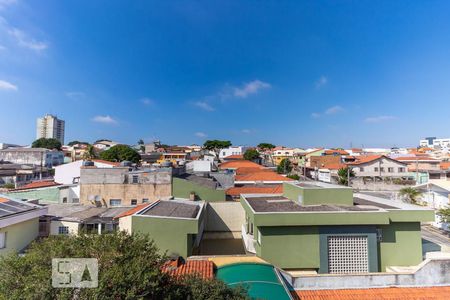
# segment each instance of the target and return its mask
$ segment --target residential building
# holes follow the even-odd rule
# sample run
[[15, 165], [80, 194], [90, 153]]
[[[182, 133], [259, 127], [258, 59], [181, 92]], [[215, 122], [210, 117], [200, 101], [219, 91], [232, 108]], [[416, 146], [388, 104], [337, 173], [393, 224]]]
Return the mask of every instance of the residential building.
[[283, 146], [279, 146], [275, 148], [274, 148], [272, 152], [272, 158], [275, 165], [279, 165], [283, 159], [288, 159], [292, 160], [294, 156], [294, 149], [290, 148], [282, 147]]
[[120, 166], [120, 163], [113, 162], [102, 160], [96, 159], [88, 161], [79, 160], [61, 165], [55, 167], [55, 174], [54, 178], [55, 182], [62, 184], [75, 184], [79, 183], [81, 168], [84, 166], [92, 166], [100, 168], [111, 168]]
[[102, 151], [108, 150], [112, 147], [121, 143], [110, 140], [98, 140], [100, 141], [96, 141], [93, 145], [97, 150]]
[[441, 138], [431, 137], [427, 137], [419, 141], [419, 143], [420, 147], [425, 147], [443, 149], [449, 149], [450, 147], [450, 138]]
[[79, 185], [75, 184], [70, 184], [64, 185], [56, 183], [52, 180], [44, 180], [42, 181], [35, 181], [15, 189], [7, 192], [10, 197], [24, 201], [39, 201], [39, 203], [79, 203]]
[[52, 138], [56, 139], [61, 142], [62, 146], [64, 144], [65, 126], [65, 121], [60, 119], [53, 115], [48, 114], [43, 117], [37, 119], [36, 134], [36, 139], [43, 138]]
[[162, 164], [169, 162], [170, 162], [171, 165], [174, 166], [180, 165], [184, 163], [186, 159], [187, 153], [183, 152], [162, 152], [161, 154], [160, 152], [160, 157], [157, 163]]
[[12, 199], [4, 195], [0, 195], [0, 256], [12, 252], [21, 252], [34, 240], [39, 236], [39, 217], [45, 215], [47, 212], [47, 208]]
[[151, 169], [135, 169], [128, 167], [103, 168], [92, 166], [85, 166], [81, 168], [80, 177], [80, 203], [85, 204], [94, 204], [98, 206], [112, 207], [113, 206], [133, 206], [141, 203], [152, 202], [161, 199], [168, 199], [171, 195], [171, 175], [172, 173], [170, 168]]
[[289, 271], [304, 271], [335, 274], [352, 273], [384, 272], [394, 266], [408, 266], [417, 265], [422, 262], [421, 222], [434, 221], [434, 211], [423, 207], [361, 194], [353, 194], [352, 189], [340, 186], [316, 182], [312, 183], [283, 183], [283, 194], [255, 195], [241, 195], [241, 203], [246, 213], [246, 222], [242, 228], [242, 237], [248, 252], [252, 253], [270, 263]]
[[25, 164], [41, 166], [48, 167], [50, 168], [64, 163], [64, 156], [63, 152], [55, 150], [51, 150], [43, 148], [7, 148], [9, 149], [0, 150], [0, 161], [6, 161], [17, 164]]
[[15, 188], [17, 188], [33, 181], [48, 178], [51, 176], [47, 167], [42, 167], [34, 165], [22, 164], [18, 164], [0, 161], [0, 186], [7, 184], [13, 184]]
[[185, 258], [193, 254], [194, 250], [198, 247], [202, 238], [206, 220], [205, 216], [206, 208], [205, 202], [201, 201], [192, 201], [181, 199], [176, 199], [165, 201], [156, 201], [153, 203], [141, 205], [116, 217], [119, 221], [119, 228], [130, 233], [138, 232], [144, 234], [148, 234], [155, 242], [161, 252], [166, 252], [170, 256], [181, 256]]
[[225, 148], [220, 150], [219, 155], [219, 159], [221, 160], [226, 157], [233, 155], [242, 155], [244, 154], [246, 150], [250, 149], [250, 147], [242, 146], [231, 146], [227, 148]]
[[408, 170], [412, 172], [417, 171], [440, 171], [440, 160], [435, 159], [428, 156], [422, 155], [418, 156], [401, 156], [394, 158], [396, 160], [407, 164]]
[[193, 174], [188, 174], [187, 173], [177, 176], [173, 176], [172, 183], [172, 195], [177, 198], [187, 198], [193, 200], [202, 200], [210, 202], [225, 201], [226, 197], [225, 190], [220, 183], [220, 182], [213, 177], [198, 176]]

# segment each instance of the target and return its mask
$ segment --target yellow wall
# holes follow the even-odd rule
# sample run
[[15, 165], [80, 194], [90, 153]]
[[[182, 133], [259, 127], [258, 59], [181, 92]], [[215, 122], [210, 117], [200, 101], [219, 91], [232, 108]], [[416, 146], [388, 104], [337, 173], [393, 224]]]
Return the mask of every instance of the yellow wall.
[[0, 255], [4, 254], [11, 251], [20, 251], [30, 244], [33, 240], [37, 238], [39, 233], [39, 218], [37, 217], [30, 220], [12, 225], [4, 228], [0, 228], [0, 233], [6, 232], [6, 248], [0, 249]]
[[59, 233], [59, 227], [61, 226], [65, 226], [69, 227], [69, 234], [74, 234], [74, 235], [78, 234], [79, 230], [79, 223], [75, 222], [61, 221], [51, 221], [50, 228], [50, 235], [58, 235]]

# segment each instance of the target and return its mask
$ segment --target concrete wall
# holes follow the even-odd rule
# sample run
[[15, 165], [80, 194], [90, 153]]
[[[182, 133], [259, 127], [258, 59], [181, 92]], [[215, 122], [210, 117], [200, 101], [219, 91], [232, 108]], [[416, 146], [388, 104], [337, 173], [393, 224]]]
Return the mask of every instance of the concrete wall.
[[172, 196], [179, 198], [189, 198], [191, 191], [195, 192], [197, 200], [202, 200], [207, 202], [226, 201], [226, 195], [224, 190], [218, 190], [203, 186], [194, 182], [187, 180], [179, 178], [174, 177], [172, 185]]
[[131, 206], [131, 200], [136, 199], [138, 204], [142, 202], [144, 198], [149, 199], [149, 202], [170, 197], [172, 192], [171, 186], [170, 182], [166, 184], [80, 184], [80, 203], [85, 204], [91, 204], [90, 197], [98, 195], [100, 199], [105, 201], [108, 207], [111, 199], [121, 199], [121, 206]]
[[132, 217], [131, 215], [129, 216], [119, 218], [118, 227], [119, 225], [119, 230], [127, 232], [129, 234], [133, 233], [132, 232]]
[[12, 192], [8, 193], [8, 196], [20, 200], [25, 199], [29, 200], [30, 199], [41, 199], [46, 202], [55, 203], [59, 203], [60, 196], [60, 192], [58, 187], [49, 187], [47, 188], [35, 189], [16, 192]]
[[50, 223], [50, 235], [59, 235], [59, 227], [61, 226], [65, 226], [69, 227], [69, 234], [77, 235], [79, 231], [79, 223], [77, 222], [70, 222], [66, 221], [52, 220]]
[[[74, 178], [78, 178], [80, 177], [81, 169], [83, 161], [79, 160], [77, 161], [65, 164], [55, 167], [55, 177], [54, 175], [55, 182], [63, 184], [72, 184], [74, 180]], [[110, 168], [114, 167], [112, 165], [96, 162], [94, 160], [94, 165], [100, 168]]]
[[38, 237], [39, 231], [39, 218], [33, 218], [33, 219], [2, 228], [0, 228], [0, 232], [2, 233], [6, 232], [6, 248], [0, 249], [0, 255], [3, 255], [9, 252], [14, 251], [21, 251], [26, 247], [34, 240]]
[[348, 188], [304, 188], [288, 183], [283, 183], [283, 195], [288, 198], [294, 201], [302, 201], [303, 205], [333, 204], [342, 205], [346, 205], [350, 206], [353, 205], [353, 193], [352, 189]]
[[233, 202], [214, 202], [208, 203], [207, 208], [207, 213], [206, 232], [240, 232], [243, 224], [245, 224], [245, 212], [242, 206], [239, 202]]

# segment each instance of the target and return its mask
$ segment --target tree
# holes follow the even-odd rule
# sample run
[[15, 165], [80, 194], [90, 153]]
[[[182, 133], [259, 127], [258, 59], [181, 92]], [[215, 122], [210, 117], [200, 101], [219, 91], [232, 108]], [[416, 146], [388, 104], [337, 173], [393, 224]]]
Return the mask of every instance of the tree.
[[446, 223], [450, 223], [450, 208], [448, 205], [447, 207], [439, 209], [437, 213], [436, 214], [441, 218], [442, 222]]
[[414, 188], [410, 187], [406, 187], [404, 188], [403, 188], [399, 191], [399, 195], [404, 197], [405, 202], [407, 202], [413, 204], [418, 204], [418, 199], [422, 194], [422, 192]]
[[280, 163], [277, 167], [277, 173], [282, 174], [289, 174], [292, 170], [292, 164], [290, 160], [286, 158], [283, 158]]
[[[165, 272], [163, 266], [167, 259], [147, 236], [135, 235], [129, 235], [124, 232], [98, 235], [94, 234], [81, 234], [77, 236], [51, 236], [40, 241], [33, 242], [23, 257], [15, 253], [0, 257], [0, 299], [190, 299], [246, 299], [246, 295], [240, 290], [235, 290], [216, 280], [203, 280], [194, 276], [176, 278]], [[52, 258], [97, 258], [99, 267], [97, 288], [52, 288]], [[84, 278], [89, 278], [91, 274], [86, 274]]]
[[71, 146], [73, 146], [77, 144], [85, 145], [89, 145], [89, 143], [76, 140], [70, 142], [66, 145]]
[[61, 150], [62, 145], [60, 141], [56, 139], [52, 138], [39, 138], [32, 143], [32, 148], [39, 148], [54, 149]]
[[137, 151], [126, 145], [115, 145], [109, 149], [100, 153], [100, 158], [104, 160], [116, 162], [129, 161], [136, 163], [138, 163], [141, 159], [140, 155]]
[[287, 177], [292, 179], [295, 180], [299, 180], [300, 178], [301, 177], [297, 174], [291, 174], [293, 175], [288, 175]]
[[355, 177], [355, 173], [354, 172], [351, 168], [347, 167], [343, 167], [338, 170], [338, 183], [342, 185], [349, 185], [349, 180], [353, 177]]
[[233, 144], [229, 141], [217, 140], [208, 140], [204, 142], [203, 148], [207, 150], [214, 151], [217, 157], [219, 154], [220, 149], [227, 148], [231, 146]]
[[98, 157], [98, 155], [96, 151], [94, 146], [89, 144], [82, 156], [83, 159], [86, 160], [90, 160], [94, 159]]
[[249, 160], [252, 161], [258, 159], [260, 156], [259, 152], [255, 149], [250, 149], [246, 150], [243, 156], [245, 160]]
[[275, 148], [276, 146], [270, 143], [259, 143], [257, 147], [262, 150], [264, 151], [265, 150], [271, 150]]
[[143, 139], [139, 139], [137, 143], [140, 147], [139, 146], [140, 151], [145, 152], [145, 144]]

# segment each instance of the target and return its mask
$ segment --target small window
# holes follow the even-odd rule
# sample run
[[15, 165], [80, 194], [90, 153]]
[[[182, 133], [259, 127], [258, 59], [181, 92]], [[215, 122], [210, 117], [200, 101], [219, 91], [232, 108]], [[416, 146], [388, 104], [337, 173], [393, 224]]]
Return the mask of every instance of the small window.
[[6, 232], [1, 232], [0, 235], [0, 249], [5, 248], [6, 248]]
[[120, 206], [121, 204], [121, 199], [110, 199], [110, 206]]
[[360, 167], [359, 170], [360, 172], [364, 172], [364, 168], [362, 167]]
[[72, 203], [79, 203], [79, 198], [72, 198]]
[[69, 233], [69, 227], [67, 226], [59, 226], [58, 229], [58, 234], [63, 235], [68, 235]]
[[67, 203], [67, 197], [63, 197], [63, 201], [61, 202], [66, 203]]
[[132, 183], [137, 184], [139, 181], [139, 176], [137, 175], [133, 175], [132, 178]]
[[131, 205], [137, 205], [137, 199], [132, 199], [131, 201]]
[[384, 172], [384, 167], [380, 167], [380, 172]]
[[388, 167], [388, 171], [389, 173], [393, 173], [394, 172], [394, 168], [392, 167]]
[[260, 246], [261, 244], [261, 234], [258, 228], [257, 233], [257, 241]]
[[398, 170], [399, 173], [401, 173], [405, 172], [405, 168], [403, 167], [399, 167]]
[[149, 201], [149, 199], [147, 198], [143, 198], [142, 201], [142, 203], [148, 203]]
[[374, 171], [377, 172], [379, 171], [379, 168], [378, 167], [374, 167]]

